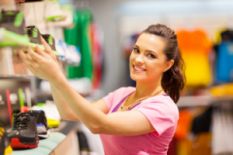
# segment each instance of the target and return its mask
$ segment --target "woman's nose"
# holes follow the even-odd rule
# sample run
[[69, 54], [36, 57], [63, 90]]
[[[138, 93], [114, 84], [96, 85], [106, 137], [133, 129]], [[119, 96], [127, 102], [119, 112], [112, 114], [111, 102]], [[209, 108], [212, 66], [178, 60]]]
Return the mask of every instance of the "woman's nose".
[[142, 54], [140, 54], [135, 57], [135, 62], [138, 63], [143, 63], [144, 62], [144, 58]]

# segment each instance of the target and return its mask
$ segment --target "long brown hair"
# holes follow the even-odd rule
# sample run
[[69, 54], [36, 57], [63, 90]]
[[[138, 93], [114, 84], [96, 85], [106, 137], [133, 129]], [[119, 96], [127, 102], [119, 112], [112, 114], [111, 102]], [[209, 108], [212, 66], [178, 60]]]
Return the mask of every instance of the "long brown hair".
[[151, 25], [141, 33], [147, 33], [162, 37], [166, 40], [166, 46], [164, 50], [164, 52], [168, 60], [174, 59], [174, 63], [173, 65], [170, 69], [163, 73], [161, 84], [165, 92], [176, 102], [178, 101], [180, 96], [180, 92], [183, 88], [185, 84], [185, 79], [183, 69], [184, 63], [179, 50], [178, 45], [176, 33], [171, 29], [164, 25], [160, 24], [155, 24], [157, 25]]

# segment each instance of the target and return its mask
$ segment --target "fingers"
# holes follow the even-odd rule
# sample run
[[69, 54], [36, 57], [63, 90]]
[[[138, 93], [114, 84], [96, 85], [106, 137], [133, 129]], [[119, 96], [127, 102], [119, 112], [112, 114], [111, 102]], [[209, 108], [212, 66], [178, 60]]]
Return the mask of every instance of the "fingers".
[[28, 52], [28, 50], [27, 49], [23, 49], [19, 51], [19, 55], [20, 59], [24, 62], [28, 60], [26, 59], [32, 59], [27, 56]]
[[[43, 61], [44, 61], [45, 57], [44, 59], [43, 54], [41, 56], [40, 54], [35, 52], [31, 49], [27, 48], [29, 49], [24, 49], [19, 51], [19, 55], [22, 61], [25, 62], [29, 63], [33, 63], [37, 62], [35, 63], [39, 63]], [[39, 49], [38, 51], [40, 51]]]
[[45, 49], [45, 51], [49, 53], [51, 51], [52, 51], [51, 47], [49, 45], [42, 36], [40, 38], [41, 42]]
[[28, 54], [34, 51], [28, 49], [26, 50], [21, 50], [19, 51], [19, 55], [24, 64], [33, 72], [33, 70], [34, 70], [39, 67], [39, 63], [32, 55]]
[[41, 39], [41, 40], [43, 47], [44, 45], [45, 51], [45, 52], [49, 54], [49, 55], [53, 57], [53, 59], [57, 60], [56, 59], [56, 56], [54, 52], [50, 46], [45, 40], [42, 36]]
[[42, 50], [38, 47], [35, 47], [34, 51], [31, 49], [29, 50], [27, 55], [29, 55], [27, 56], [32, 58], [30, 59], [34, 62], [43, 63], [45, 61], [46, 57], [46, 53], [42, 52], [44, 51]]
[[[49, 55], [45, 52], [44, 52], [43, 48], [42, 50], [39, 46], [35, 46], [37, 47], [34, 47], [34, 53], [36, 53], [42, 56], [46, 56]], [[33, 52], [33, 51], [32, 50], [32, 52]]]

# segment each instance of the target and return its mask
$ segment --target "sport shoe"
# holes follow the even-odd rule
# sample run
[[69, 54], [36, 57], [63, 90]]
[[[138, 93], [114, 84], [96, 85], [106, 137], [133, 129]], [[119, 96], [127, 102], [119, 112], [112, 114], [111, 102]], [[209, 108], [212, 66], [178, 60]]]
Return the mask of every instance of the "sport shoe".
[[34, 116], [31, 116], [29, 112], [24, 112], [26, 113], [20, 113], [16, 114], [14, 118], [13, 129], [9, 134], [10, 139], [11, 143], [11, 147], [14, 149], [23, 149], [32, 148], [36, 148], [38, 145], [39, 140], [36, 127], [36, 121]]
[[48, 34], [43, 34], [42, 36], [49, 45], [50, 45], [51, 49], [53, 49], [55, 51], [56, 50], [55, 45], [55, 40], [52, 35]]
[[47, 34], [41, 34], [39, 30], [36, 26], [32, 25], [33, 26], [27, 26], [26, 28], [26, 32], [29, 37], [31, 42], [37, 44], [42, 44], [41, 39], [40, 41], [40, 37], [43, 37], [44, 39], [54, 51], [56, 51], [55, 44], [55, 39], [51, 36], [53, 35]]
[[25, 22], [23, 13], [19, 11], [13, 10], [2, 10], [0, 14], [1, 15], [0, 22], [0, 27], [3, 28], [4, 28], [12, 32], [14, 32], [18, 34], [25, 35], [24, 26], [25, 28]]
[[10, 146], [9, 140], [4, 129], [5, 128], [0, 127], [0, 155], [10, 155], [12, 152], [12, 148]]
[[61, 118], [56, 106], [52, 101], [46, 101], [46, 104], [39, 104], [32, 107], [33, 110], [43, 110], [45, 113], [47, 120], [48, 128], [55, 128], [59, 127]]
[[41, 44], [40, 38], [41, 34], [39, 30], [36, 26], [32, 25], [33, 26], [27, 26], [26, 28], [26, 32], [30, 39], [30, 40], [32, 43]]
[[26, 34], [24, 29], [25, 25], [25, 22], [23, 13], [19, 11], [15, 10], [2, 10], [0, 13], [0, 36], [1, 34], [0, 43], [0, 47], [17, 46], [28, 45], [29, 43], [29, 39]]
[[34, 117], [36, 121], [36, 125], [38, 136], [38, 137], [42, 139], [47, 138], [48, 138], [48, 130], [47, 119], [45, 115], [44, 111], [40, 110], [31, 110], [33, 111], [29, 111], [30, 115]]

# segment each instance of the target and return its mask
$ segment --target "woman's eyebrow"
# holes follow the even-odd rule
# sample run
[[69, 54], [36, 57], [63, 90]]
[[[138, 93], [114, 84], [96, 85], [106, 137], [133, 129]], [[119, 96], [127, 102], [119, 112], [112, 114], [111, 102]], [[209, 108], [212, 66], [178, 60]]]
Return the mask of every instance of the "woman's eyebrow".
[[146, 51], [145, 49], [146, 52], [151, 53], [157, 55], [158, 55], [158, 52], [154, 50], [147, 49]]
[[136, 48], [134, 47], [139, 48], [139, 46], [135, 44], [133, 47]]

